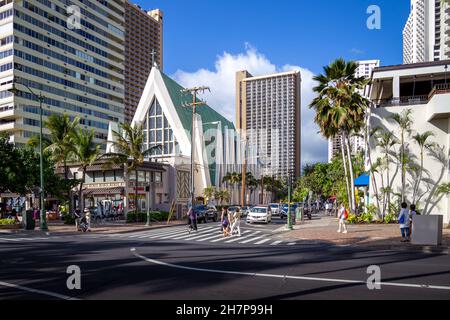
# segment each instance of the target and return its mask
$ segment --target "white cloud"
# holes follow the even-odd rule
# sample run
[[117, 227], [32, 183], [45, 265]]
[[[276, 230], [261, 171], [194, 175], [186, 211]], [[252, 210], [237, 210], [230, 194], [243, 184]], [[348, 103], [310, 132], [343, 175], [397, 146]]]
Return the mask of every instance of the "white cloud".
[[215, 65], [215, 70], [201, 69], [192, 73], [179, 70], [172, 77], [185, 87], [191, 87], [201, 85], [209, 86], [211, 89], [211, 93], [207, 93], [202, 97], [207, 100], [208, 104], [213, 107], [231, 121], [235, 122], [235, 75], [236, 71], [245, 70], [249, 71], [253, 76], [258, 76], [262, 75], [295, 70], [300, 70], [302, 77], [302, 164], [327, 160], [327, 143], [318, 133], [318, 128], [313, 121], [314, 117], [314, 113], [308, 107], [314, 96], [313, 89], [314, 83], [313, 78], [314, 74], [310, 70], [297, 66], [291, 65], [277, 66], [270, 62], [268, 58], [252, 46], [247, 44], [245, 52], [234, 55], [226, 52], [218, 56]]

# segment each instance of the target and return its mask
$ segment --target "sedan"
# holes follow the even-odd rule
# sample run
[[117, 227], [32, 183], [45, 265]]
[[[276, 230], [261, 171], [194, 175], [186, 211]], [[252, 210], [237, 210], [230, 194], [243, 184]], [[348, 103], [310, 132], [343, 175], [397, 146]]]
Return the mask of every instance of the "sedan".
[[272, 222], [272, 214], [269, 206], [256, 206], [251, 209], [246, 219], [247, 223], [262, 222], [267, 224]]

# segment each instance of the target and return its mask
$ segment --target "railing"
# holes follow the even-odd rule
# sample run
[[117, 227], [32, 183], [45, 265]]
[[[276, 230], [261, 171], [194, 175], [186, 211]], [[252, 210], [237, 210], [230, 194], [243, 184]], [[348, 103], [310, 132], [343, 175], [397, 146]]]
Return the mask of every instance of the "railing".
[[439, 84], [435, 85], [429, 96], [429, 100], [431, 100], [432, 97], [437, 94], [443, 94], [450, 93], [450, 83], [445, 83], [443, 84]]
[[425, 95], [420, 95], [418, 96], [406, 96], [398, 98], [384, 99], [374, 100], [373, 103], [378, 107], [400, 106], [409, 105], [415, 105], [424, 104], [428, 103], [429, 99], [429, 96]]

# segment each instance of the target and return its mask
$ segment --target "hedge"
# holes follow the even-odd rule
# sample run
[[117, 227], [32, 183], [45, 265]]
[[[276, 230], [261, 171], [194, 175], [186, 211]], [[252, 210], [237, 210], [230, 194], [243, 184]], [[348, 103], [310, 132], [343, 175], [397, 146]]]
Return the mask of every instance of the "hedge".
[[[146, 222], [147, 220], [147, 212], [137, 212], [139, 213], [134, 212], [130, 212], [127, 216], [127, 222], [130, 223], [135, 223]], [[162, 212], [157, 211], [154, 211], [150, 212], [150, 219], [153, 221], [167, 221], [169, 216], [169, 212], [161, 211]]]
[[15, 219], [0, 219], [0, 225], [13, 225], [17, 222], [16, 221]]

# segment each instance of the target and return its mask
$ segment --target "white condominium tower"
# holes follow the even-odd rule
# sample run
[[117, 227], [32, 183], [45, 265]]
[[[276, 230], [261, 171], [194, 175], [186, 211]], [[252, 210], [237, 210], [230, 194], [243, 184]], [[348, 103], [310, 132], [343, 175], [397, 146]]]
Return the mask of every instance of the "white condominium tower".
[[301, 115], [300, 103], [301, 97], [301, 73], [297, 71], [254, 77], [246, 71], [239, 71], [236, 75], [236, 93], [237, 129], [241, 131], [242, 136], [248, 138], [250, 149], [249, 155], [251, 163], [257, 163], [262, 175], [284, 178], [290, 174], [300, 177]]
[[445, 0], [411, 0], [411, 11], [403, 32], [403, 60], [404, 64], [409, 64], [450, 59], [450, 2]]
[[[380, 66], [380, 60], [365, 60], [361, 61], [357, 61], [359, 66], [356, 71], [355, 76], [360, 77], [370, 78], [374, 69]], [[342, 136], [338, 135], [334, 138], [329, 139], [328, 144], [328, 161], [331, 162], [333, 158], [337, 155], [341, 153], [341, 137]], [[356, 153], [364, 148], [365, 144], [364, 138], [359, 136], [350, 136], [350, 142], [351, 148], [353, 153]], [[360, 93], [367, 97], [369, 86], [365, 90], [361, 90]]]
[[[124, 0], [97, 1], [87, 0], [24, 0], [20, 1], [2, 0], [0, 6], [0, 132], [7, 132], [14, 143], [22, 146], [31, 137], [39, 134], [39, 101], [27, 88], [46, 97], [43, 103], [44, 120], [51, 114], [68, 114], [72, 120], [78, 115], [82, 129], [94, 129], [96, 142], [106, 142], [109, 122], [124, 122], [124, 61], [125, 35]], [[14, 95], [10, 90], [14, 79], [16, 83]], [[43, 134], [49, 134], [46, 129]]]

